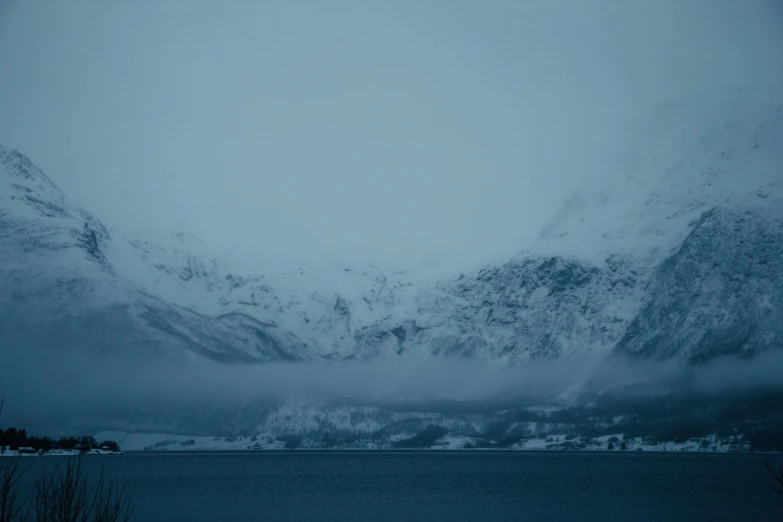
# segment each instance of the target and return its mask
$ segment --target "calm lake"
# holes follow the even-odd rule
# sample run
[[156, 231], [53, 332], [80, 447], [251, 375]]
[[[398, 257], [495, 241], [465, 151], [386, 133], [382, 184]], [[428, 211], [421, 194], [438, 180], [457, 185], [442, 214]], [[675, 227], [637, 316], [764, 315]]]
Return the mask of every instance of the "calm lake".
[[[722, 521], [783, 520], [783, 500], [766, 487], [771, 482], [760, 455], [651, 454], [629, 453], [510, 453], [506, 452], [306, 453], [268, 453], [136, 454], [120, 457], [86, 457], [83, 463], [91, 473], [99, 473], [103, 464], [108, 478], [127, 482], [136, 509], [133, 521], [199, 521], [404, 520], [481, 521], [513, 520]], [[22, 483], [27, 490], [45, 462], [51, 467], [59, 458], [38, 458]], [[783, 459], [772, 457], [774, 464], [780, 464]]]

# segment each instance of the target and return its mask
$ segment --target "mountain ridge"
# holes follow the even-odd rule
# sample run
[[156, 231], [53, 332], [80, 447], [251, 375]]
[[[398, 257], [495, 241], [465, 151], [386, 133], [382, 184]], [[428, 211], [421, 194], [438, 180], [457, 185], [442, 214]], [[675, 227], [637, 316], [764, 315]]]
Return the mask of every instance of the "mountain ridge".
[[730, 103], [709, 118], [720, 125], [692, 133], [692, 144], [667, 149], [666, 126], [658, 131], [665, 145], [649, 143], [649, 157], [631, 154], [607, 183], [569, 198], [532, 247], [507, 261], [442, 280], [421, 280], [405, 272], [384, 271], [369, 264], [295, 263], [286, 271], [239, 271], [226, 256], [210, 254], [192, 238], [180, 233], [156, 242], [105, 227], [99, 219], [73, 202], [23, 154], [0, 147], [0, 214], [0, 340], [4, 346], [34, 343], [52, 348], [60, 344], [99, 352], [144, 349], [169, 357], [205, 357], [223, 362], [261, 362], [370, 359], [382, 356], [457, 356], [508, 362], [556, 358], [587, 352], [700, 362], [725, 353], [749, 354], [783, 346], [783, 302], [783, 233], [783, 105]]

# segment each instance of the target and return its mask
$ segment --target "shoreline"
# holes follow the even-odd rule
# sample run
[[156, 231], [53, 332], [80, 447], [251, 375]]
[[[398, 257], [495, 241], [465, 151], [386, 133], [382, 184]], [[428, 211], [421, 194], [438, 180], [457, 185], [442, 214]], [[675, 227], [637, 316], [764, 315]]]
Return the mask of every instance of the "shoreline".
[[73, 450], [54, 450], [41, 453], [37, 452], [32, 453], [28, 452], [22, 452], [7, 450], [0, 454], [0, 458], [7, 457], [22, 457], [26, 458], [31, 457], [61, 457], [84, 456], [120, 456], [128, 454], [126, 452], [120, 451], [118, 452], [102, 450], [91, 450], [87, 451]]
[[[525, 452], [529, 451], [542, 452], [602, 452], [707, 453], [749, 453], [763, 449], [752, 447], [741, 434], [729, 438], [712, 435], [675, 442], [655, 440], [650, 437], [625, 438], [622, 433], [604, 435], [592, 438], [553, 434], [542, 438], [496, 441], [461, 435], [447, 435], [434, 440], [416, 440], [416, 432], [402, 433], [382, 439], [363, 438], [326, 445], [317, 437], [293, 439], [273, 434], [229, 437], [162, 433], [116, 432], [101, 432], [97, 436], [116, 441], [124, 452], [143, 453], [213, 452], [218, 451], [228, 452], [313, 451], [384, 451], [389, 452], [412, 451], [466, 451], [479, 452], [494, 451]], [[771, 447], [766, 449], [773, 450], [778, 448]]]
[[491, 453], [512, 454], [532, 453], [537, 454], [599, 454], [606, 455], [616, 454], [637, 455], [641, 454], [670, 455], [743, 455], [783, 455], [783, 451], [707, 451], [644, 449], [640, 450], [576, 449], [537, 449], [489, 448], [342, 448], [293, 448], [289, 449], [279, 448], [257, 449], [203, 449], [159, 450], [137, 450], [113, 452], [109, 451], [93, 451], [89, 452], [69, 451], [38, 453], [21, 453], [10, 451], [0, 454], [0, 458], [5, 457], [109, 457], [155, 455], [239, 455], [243, 454], [260, 455], [321, 454], [362, 454], [366, 453], [403, 454], [417, 453], [450, 454], [464, 453], [483, 454]]
[[391, 449], [359, 449], [345, 448], [335, 449], [315, 448], [311, 449], [303, 448], [295, 449], [249, 449], [189, 450], [156, 450], [150, 451], [138, 450], [122, 452], [122, 455], [132, 456], [147, 455], [180, 455], [241, 454], [312, 454], [343, 453], [362, 454], [366, 453], [379, 454], [432, 453], [436, 454], [483, 453], [523, 454], [527, 453], [544, 454], [628, 454], [637, 455], [641, 454], [694, 455], [746, 456], [753, 455], [783, 455], [783, 451], [682, 451], [644, 450], [640, 451], [632, 450], [572, 450], [568, 449], [560, 450], [532, 449], [527, 450], [513, 449], [435, 449], [419, 448]]

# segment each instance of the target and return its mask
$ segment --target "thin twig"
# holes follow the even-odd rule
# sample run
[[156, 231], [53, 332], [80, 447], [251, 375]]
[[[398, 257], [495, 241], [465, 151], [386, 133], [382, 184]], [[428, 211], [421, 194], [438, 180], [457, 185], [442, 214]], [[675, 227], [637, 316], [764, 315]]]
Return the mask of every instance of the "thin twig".
[[[43, 473], [37, 481], [31, 496], [19, 502], [17, 485], [22, 476], [31, 468], [34, 459], [20, 472], [21, 454], [17, 452], [12, 458], [0, 457], [0, 522], [25, 522], [34, 519], [39, 522], [127, 522], [133, 513], [126, 485], [118, 486], [112, 482], [106, 483], [103, 467], [94, 487], [89, 487], [90, 474], [83, 469], [81, 455], [68, 458], [66, 467], [60, 468], [59, 461], [49, 473], [44, 462]], [[2, 412], [5, 398], [0, 398], [0, 415]], [[27, 512], [23, 515], [22, 510], [27, 505]]]
[[[15, 456], [8, 458], [4, 457], [0, 457], [0, 522], [10, 522], [18, 517], [27, 502], [27, 499], [19, 500], [18, 495], [17, 484], [22, 477], [29, 470], [33, 463], [32, 461], [27, 464], [27, 466], [20, 470], [21, 454], [17, 452]], [[2, 414], [4, 403], [4, 396], [0, 400], [0, 417]]]
[[90, 474], [83, 470], [81, 456], [70, 457], [64, 470], [58, 473], [56, 468], [52, 474], [45, 473], [37, 485], [35, 501], [37, 520], [49, 522], [107, 522], [128, 521], [133, 513], [125, 483], [120, 487], [105, 480], [103, 469], [92, 487], [88, 486]]
[[[773, 469], [765, 457], [763, 457], [764, 462], [766, 467], [768, 471], [773, 477], [778, 484], [783, 488], [783, 470], [778, 470], [777, 474]], [[768, 487], [779, 494], [783, 494], [783, 489], [779, 489], [775, 486], [769, 484]]]

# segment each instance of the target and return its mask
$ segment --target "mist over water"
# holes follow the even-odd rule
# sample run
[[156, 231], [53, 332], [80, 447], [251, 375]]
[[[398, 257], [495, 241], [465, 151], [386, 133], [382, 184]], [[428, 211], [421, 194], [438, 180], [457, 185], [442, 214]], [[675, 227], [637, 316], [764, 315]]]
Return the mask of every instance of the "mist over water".
[[[89, 359], [65, 353], [42, 365], [31, 356], [20, 355], [0, 366], [0, 379], [6, 391], [6, 420], [68, 419], [69, 414], [122, 416], [123, 409], [151, 408], [164, 404], [170, 407], [187, 409], [196, 407], [227, 408], [250, 404], [277, 406], [285, 403], [310, 404], [326, 407], [358, 406], [408, 411], [461, 411], [488, 412], [534, 406], [574, 407], [587, 405], [601, 397], [620, 397], [630, 402], [665, 396], [721, 398], [783, 392], [778, 370], [783, 367], [783, 351], [770, 350], [749, 358], [726, 356], [698, 366], [672, 361], [660, 362], [609, 357], [602, 358], [575, 356], [559, 360], [506, 365], [491, 362], [433, 357], [384, 359], [333, 363], [279, 363], [248, 365], [226, 365], [195, 359], [187, 363], [161, 361], [154, 365], [133, 358]], [[49, 427], [67, 429], [65, 425]]]

